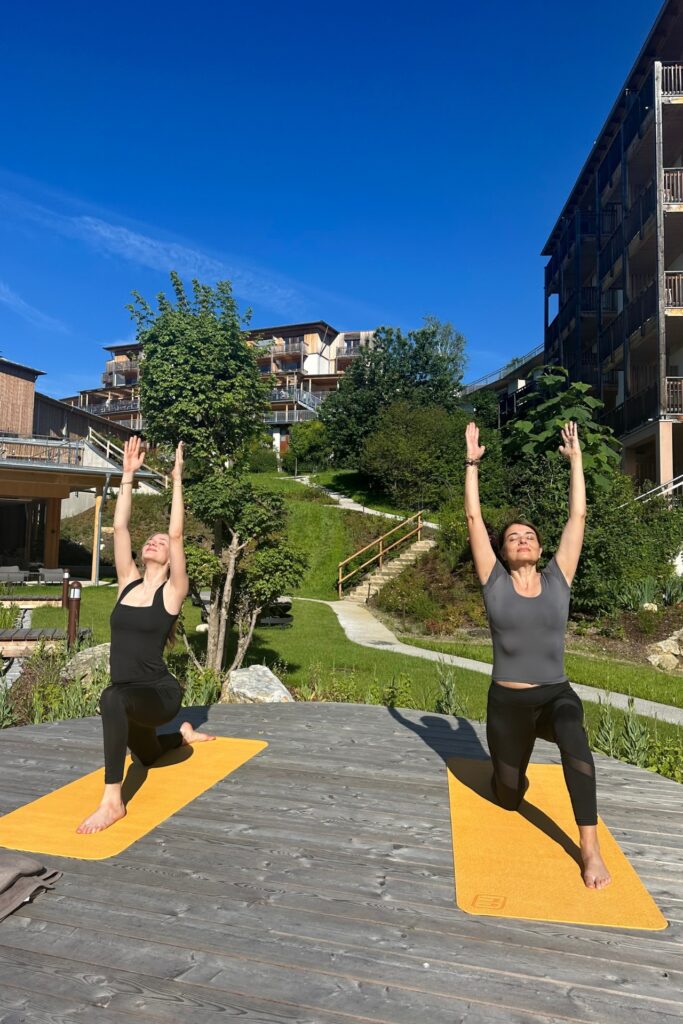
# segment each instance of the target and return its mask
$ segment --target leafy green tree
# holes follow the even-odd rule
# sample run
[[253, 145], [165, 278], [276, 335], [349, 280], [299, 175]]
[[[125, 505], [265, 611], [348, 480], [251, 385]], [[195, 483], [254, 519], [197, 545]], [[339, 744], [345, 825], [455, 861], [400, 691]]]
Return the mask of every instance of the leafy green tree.
[[563, 367], [546, 367], [544, 373], [538, 378], [536, 390], [529, 396], [520, 416], [509, 422], [503, 432], [503, 451], [505, 460], [510, 466], [521, 460], [532, 466], [549, 454], [557, 451], [561, 427], [571, 419], [578, 424], [587, 488], [607, 489], [619, 462], [620, 446], [611, 429], [596, 421], [595, 416], [604, 403], [589, 394], [591, 386], [580, 382], [569, 382], [568, 373]]
[[[272, 546], [278, 541], [285, 565], [290, 565], [289, 581], [298, 563], [281, 538], [286, 518], [281, 497], [254, 488], [245, 477], [250, 451], [263, 433], [263, 413], [268, 409], [270, 381], [263, 381], [228, 282], [219, 282], [214, 288], [194, 281], [190, 299], [177, 273], [170, 275], [176, 303], [160, 294], [156, 313], [137, 293], [131, 309], [142, 345], [141, 403], [148, 436], [152, 442], [173, 446], [181, 439], [186, 442], [187, 498], [192, 513], [207, 527], [212, 538], [211, 551], [199, 546], [188, 545], [188, 572], [194, 592], [210, 588], [206, 668], [218, 675], [223, 671], [227, 638], [241, 600], [236, 578], [246, 553], [255, 554], [261, 545]], [[276, 561], [271, 556], [271, 578], [278, 579], [272, 568]]]
[[320, 408], [320, 418], [327, 427], [335, 465], [358, 468], [365, 440], [373, 431], [378, 418], [384, 408], [398, 401], [405, 400], [418, 407], [440, 406], [449, 411], [456, 408], [465, 364], [465, 338], [449, 323], [442, 323], [434, 317], [427, 317], [422, 328], [404, 333], [399, 328], [381, 327], [375, 332], [372, 346], [363, 347], [341, 380], [339, 389], [327, 398]]
[[193, 280], [192, 297], [188, 297], [179, 274], [170, 273], [176, 303], [162, 293], [157, 297], [158, 307], [156, 313], [136, 291], [129, 309], [137, 327], [137, 340], [142, 343], [143, 353], [140, 394], [146, 434], [152, 442], [174, 447], [182, 438], [187, 448], [186, 472], [188, 477], [224, 467], [226, 462], [234, 463], [242, 458], [250, 441], [263, 431], [263, 417], [269, 406], [269, 382], [262, 379], [229, 282], [221, 281], [214, 287]]
[[312, 472], [320, 470], [329, 465], [331, 451], [327, 428], [319, 419], [315, 419], [292, 425], [289, 441], [289, 446], [282, 459], [283, 467], [287, 472]]

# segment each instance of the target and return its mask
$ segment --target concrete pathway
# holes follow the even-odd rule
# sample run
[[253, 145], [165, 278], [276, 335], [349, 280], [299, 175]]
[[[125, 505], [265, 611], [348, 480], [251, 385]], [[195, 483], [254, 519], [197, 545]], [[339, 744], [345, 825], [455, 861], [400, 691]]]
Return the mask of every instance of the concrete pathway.
[[[395, 520], [402, 521], [408, 517], [398, 514], [394, 514], [373, 509], [359, 503], [338, 492], [333, 491], [328, 488], [311, 482], [310, 477], [305, 475], [292, 478], [297, 482], [309, 487], [316, 487], [323, 491], [337, 503], [339, 507], [350, 510], [360, 512], [367, 515], [373, 515]], [[438, 523], [423, 520], [423, 525], [433, 529], [438, 529], [440, 528]]]
[[[335, 613], [348, 639], [360, 645], [412, 657], [417, 657], [474, 671], [490, 676], [492, 666], [487, 663], [412, 646], [401, 642], [390, 630], [377, 620], [365, 606], [347, 601], [327, 601], [303, 598], [294, 598], [328, 605]], [[683, 725], [683, 709], [642, 699], [634, 698], [634, 710], [638, 714], [674, 724]], [[579, 684], [572, 683], [572, 687], [583, 700], [597, 703], [601, 699], [613, 707], [627, 710], [629, 698], [625, 695]]]

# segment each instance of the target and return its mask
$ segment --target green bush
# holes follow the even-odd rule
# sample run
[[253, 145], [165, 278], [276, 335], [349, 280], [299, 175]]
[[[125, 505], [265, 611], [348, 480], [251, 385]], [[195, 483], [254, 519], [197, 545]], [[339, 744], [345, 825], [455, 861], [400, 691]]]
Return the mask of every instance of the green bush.
[[277, 454], [274, 449], [270, 441], [264, 442], [259, 441], [251, 446], [248, 457], [249, 470], [254, 473], [264, 473], [277, 472], [279, 467]]
[[0, 607], [0, 629], [10, 629], [14, 627], [18, 618], [20, 610], [18, 605], [12, 604], [10, 606], [4, 607]]
[[71, 655], [64, 647], [51, 652], [42, 645], [26, 661], [23, 671], [5, 696], [6, 708], [4, 717], [9, 717], [15, 725], [36, 724], [90, 716], [96, 714], [101, 691], [110, 682], [106, 671], [95, 672], [89, 682], [64, 679], [64, 668]]
[[288, 447], [282, 458], [283, 469], [287, 472], [293, 474], [316, 472], [329, 466], [331, 454], [331, 448], [326, 426], [319, 420], [315, 419], [292, 425]]

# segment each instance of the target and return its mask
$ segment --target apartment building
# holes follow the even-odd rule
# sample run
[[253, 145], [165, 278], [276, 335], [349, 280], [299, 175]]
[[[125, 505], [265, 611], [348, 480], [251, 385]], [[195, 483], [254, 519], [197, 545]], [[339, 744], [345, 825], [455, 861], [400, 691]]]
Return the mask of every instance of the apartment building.
[[273, 375], [276, 381], [271, 394], [271, 409], [266, 418], [275, 449], [281, 453], [287, 449], [291, 427], [296, 423], [316, 418], [320, 404], [333, 391], [337, 389], [340, 378], [365, 345], [371, 344], [373, 331], [339, 332], [324, 321], [263, 328], [251, 332], [252, 341], [257, 348], [259, 369], [264, 376]]
[[135, 430], [141, 430], [143, 425], [140, 409], [139, 382], [141, 350], [142, 346], [137, 343], [129, 343], [103, 347], [109, 355], [105, 363], [105, 368], [101, 378], [101, 385], [95, 388], [82, 390], [78, 394], [66, 397], [62, 401], [111, 422]]
[[[281, 453], [286, 450], [292, 425], [317, 417], [320, 404], [329, 393], [337, 388], [339, 379], [363, 346], [371, 342], [373, 331], [339, 332], [326, 322], [319, 321], [262, 328], [249, 332], [249, 337], [257, 352], [258, 367], [263, 376], [274, 376], [275, 382], [271, 394], [271, 408], [265, 419], [275, 449]], [[135, 343], [104, 347], [108, 355], [100, 387], [83, 390], [63, 401], [112, 422], [138, 430], [145, 429], [140, 410], [139, 384], [142, 361], [142, 345]]]
[[638, 479], [666, 483], [683, 472], [683, 9], [673, 0], [666, 1], [620, 92], [545, 245], [545, 362], [565, 365], [572, 380], [588, 381], [606, 404], [602, 420], [614, 429], [623, 447], [623, 469]]

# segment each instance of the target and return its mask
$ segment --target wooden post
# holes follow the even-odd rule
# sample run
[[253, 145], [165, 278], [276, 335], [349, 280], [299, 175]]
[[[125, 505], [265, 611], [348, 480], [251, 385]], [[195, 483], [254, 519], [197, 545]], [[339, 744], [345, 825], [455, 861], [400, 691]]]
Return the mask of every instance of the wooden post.
[[342, 569], [340, 565], [338, 568], [338, 595], [341, 600], [342, 597]]
[[379, 538], [379, 568], [381, 569], [383, 566], [383, 538]]
[[66, 609], [68, 606], [68, 598], [69, 582], [70, 574], [68, 570], [64, 569], [63, 571], [62, 586], [62, 608]]
[[418, 532], [417, 537], [419, 542], [421, 541], [422, 525], [422, 514], [421, 510], [418, 514]]
[[96, 494], [93, 534], [91, 569], [91, 581], [94, 585], [98, 583], [100, 555], [101, 531], [101, 509], [103, 497], [102, 494], [102, 488], [98, 486]]
[[80, 613], [81, 591], [81, 583], [75, 580], [70, 583], [69, 590], [68, 617], [67, 634], [67, 645], [68, 649], [73, 648], [77, 642]]
[[60, 521], [61, 505], [61, 498], [48, 498], [46, 502], [46, 510], [44, 540], [44, 555], [43, 560], [46, 568], [58, 568], [59, 558]]

